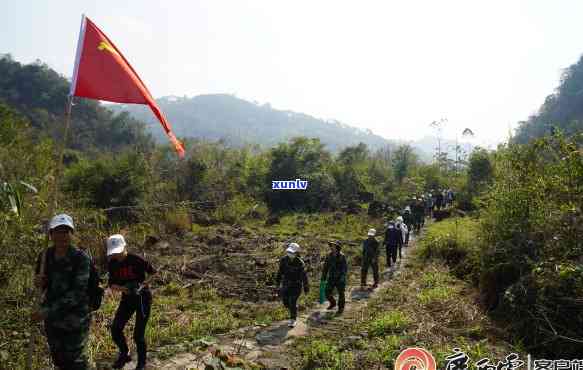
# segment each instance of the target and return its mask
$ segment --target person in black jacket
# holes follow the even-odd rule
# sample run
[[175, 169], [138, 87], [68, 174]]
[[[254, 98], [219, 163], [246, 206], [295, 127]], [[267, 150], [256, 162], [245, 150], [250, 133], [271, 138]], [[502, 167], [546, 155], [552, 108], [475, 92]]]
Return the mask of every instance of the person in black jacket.
[[277, 289], [282, 285], [280, 293], [284, 306], [289, 310], [290, 316], [290, 320], [288, 326], [293, 327], [296, 325], [297, 315], [297, 303], [303, 287], [305, 294], [309, 294], [309, 287], [307, 274], [305, 268], [305, 264], [298, 254], [300, 246], [296, 243], [290, 243], [286, 251], [286, 256], [280, 259], [279, 268], [276, 279]]
[[[108, 285], [111, 290], [122, 292], [122, 298], [111, 326], [111, 332], [112, 338], [119, 350], [119, 355], [112, 367], [116, 369], [122, 369], [126, 363], [132, 361], [123, 331], [130, 318], [136, 313], [136, 320], [133, 334], [138, 356], [136, 370], [144, 370], [146, 363], [146, 351], [145, 330], [150, 314], [152, 298], [148, 283], [156, 272], [151, 264], [138, 255], [128, 253], [126, 249], [126, 243], [122, 235], [117, 234], [110, 236], [107, 240], [108, 270], [109, 278]], [[149, 276], [146, 280], [146, 272]]]
[[361, 274], [361, 288], [365, 289], [367, 282], [367, 277], [369, 268], [372, 268], [373, 272], [374, 282], [373, 289], [378, 288], [379, 278], [379, 266], [378, 262], [379, 252], [379, 242], [375, 239], [376, 232], [375, 228], [368, 231], [368, 238], [363, 243], [362, 267]]
[[391, 260], [394, 265], [397, 259], [397, 251], [401, 247], [403, 242], [402, 233], [400, 229], [396, 227], [394, 222], [390, 221], [388, 224], [388, 227], [385, 233], [385, 236], [383, 244], [385, 245], [387, 258], [387, 267], [391, 268]]
[[326, 291], [326, 295], [327, 299], [330, 303], [328, 310], [330, 310], [336, 307], [336, 301], [333, 296], [334, 289], [338, 290], [339, 297], [337, 314], [340, 315], [343, 313], [345, 305], [345, 291], [347, 278], [348, 268], [346, 257], [341, 252], [341, 244], [337, 241], [328, 242], [331, 250], [327, 256], [325, 262], [321, 278], [322, 281], [327, 280]]

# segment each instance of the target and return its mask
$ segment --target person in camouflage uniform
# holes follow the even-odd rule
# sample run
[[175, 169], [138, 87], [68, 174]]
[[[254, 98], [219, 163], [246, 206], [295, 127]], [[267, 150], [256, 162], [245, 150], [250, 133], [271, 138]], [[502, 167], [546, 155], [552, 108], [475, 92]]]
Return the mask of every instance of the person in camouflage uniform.
[[379, 242], [375, 239], [376, 232], [375, 228], [368, 231], [368, 237], [363, 243], [362, 267], [361, 272], [361, 288], [365, 288], [367, 284], [367, 276], [369, 268], [372, 268], [373, 272], [374, 282], [373, 289], [378, 288], [379, 278]]
[[[62, 370], [84, 370], [89, 368], [88, 357], [86, 351], [88, 341], [90, 325], [90, 313], [88, 291], [88, 285], [90, 273], [90, 257], [84, 252], [72, 246], [71, 241], [71, 235], [74, 230], [73, 220], [70, 216], [63, 214], [54, 217], [49, 224], [49, 232], [53, 245], [38, 256], [35, 282], [36, 286], [47, 290], [39, 309], [32, 314], [32, 320], [37, 321], [44, 321], [45, 332], [54, 366]], [[44, 274], [40, 275], [40, 270], [41, 263], [45, 263]]]
[[334, 288], [338, 291], [339, 298], [337, 315], [341, 315], [343, 313], [345, 305], [345, 292], [348, 270], [347, 260], [344, 254], [341, 253], [341, 244], [337, 241], [332, 241], [328, 243], [330, 247], [330, 253], [327, 255], [322, 272], [321, 281], [327, 280], [325, 295], [330, 304], [327, 309], [330, 310], [336, 307], [336, 301], [333, 296]]

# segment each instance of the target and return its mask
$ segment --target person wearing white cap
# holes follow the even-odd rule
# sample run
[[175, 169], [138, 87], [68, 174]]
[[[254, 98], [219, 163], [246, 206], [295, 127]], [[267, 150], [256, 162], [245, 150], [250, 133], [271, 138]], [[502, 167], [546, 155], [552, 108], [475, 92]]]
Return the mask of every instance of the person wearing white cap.
[[89, 369], [89, 364], [86, 348], [88, 342], [91, 318], [90, 301], [88, 291], [91, 268], [91, 258], [83, 251], [73, 246], [71, 237], [75, 228], [72, 218], [66, 214], [60, 214], [51, 219], [48, 230], [53, 246], [38, 255], [35, 282], [36, 286], [45, 290], [44, 301], [40, 304], [40, 309], [32, 314], [33, 321], [44, 321], [44, 325], [51, 356], [54, 364], [58, 369]]
[[374, 280], [373, 290], [378, 287], [379, 279], [379, 242], [375, 239], [376, 232], [375, 228], [368, 231], [368, 237], [363, 243], [362, 265], [361, 274], [361, 288], [365, 288], [367, 285], [367, 276], [369, 268], [372, 268]]
[[410, 237], [410, 234], [413, 230], [413, 217], [411, 213], [411, 209], [410, 206], [406, 206], [403, 213], [403, 221], [406, 226], [408, 231], [407, 236], [406, 234], [405, 246], [408, 246]]
[[[279, 268], [276, 278], [277, 289], [278, 289], [284, 305], [288, 309], [290, 316], [290, 320], [288, 326], [293, 327], [296, 325], [297, 315], [297, 303], [303, 287], [305, 294], [309, 294], [309, 284], [304, 262], [298, 255], [300, 248], [297, 243], [291, 243], [287, 245], [286, 256], [280, 259]], [[280, 285], [282, 286], [280, 290]]]
[[[120, 370], [131, 358], [123, 331], [130, 318], [136, 313], [136, 319], [133, 336], [135, 342], [138, 357], [136, 370], [141, 370], [145, 368], [147, 357], [147, 348], [144, 336], [151, 309], [152, 295], [149, 289], [149, 283], [156, 271], [150, 263], [138, 255], [127, 252], [127, 244], [122, 234], [111, 235], [107, 240], [107, 247], [109, 286], [112, 291], [122, 292], [122, 298], [111, 326], [111, 332], [112, 338], [119, 350], [118, 357], [112, 367]], [[145, 274], [149, 275], [147, 280]]]
[[403, 218], [402, 216], [398, 216], [395, 222], [396, 227], [400, 229], [401, 230], [402, 242], [400, 246], [399, 244], [398, 251], [399, 260], [403, 259], [402, 258], [402, 248], [404, 244], [405, 246], [408, 239], [408, 235], [409, 231], [407, 227], [404, 223]]

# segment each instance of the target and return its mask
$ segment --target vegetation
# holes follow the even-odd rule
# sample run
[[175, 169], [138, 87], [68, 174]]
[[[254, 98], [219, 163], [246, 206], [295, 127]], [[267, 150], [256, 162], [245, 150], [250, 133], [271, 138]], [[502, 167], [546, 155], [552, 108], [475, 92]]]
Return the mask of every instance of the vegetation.
[[[27, 65], [23, 65], [15, 61], [8, 55], [0, 56], [0, 101], [8, 105], [25, 117], [29, 122], [34, 136], [41, 138], [45, 137], [62, 138], [62, 123], [69, 90], [69, 82], [45, 64], [40, 61]], [[118, 151], [125, 147], [132, 146], [149, 149], [152, 145], [152, 139], [145, 131], [143, 124], [132, 118], [126, 113], [115, 114], [102, 106], [97, 102], [85, 99], [81, 99], [75, 103], [68, 143], [69, 148], [86, 152], [93, 151]]]
[[482, 199], [477, 219], [465, 218], [446, 221], [431, 227], [421, 244], [421, 255], [426, 258], [438, 258], [446, 262], [455, 274], [470, 281], [480, 289], [482, 303], [486, 309], [492, 310], [492, 316], [505, 323], [529, 352], [548, 357], [575, 358], [580, 350], [579, 338], [583, 337], [579, 314], [580, 298], [583, 292], [583, 255], [580, 245], [583, 161], [579, 146], [579, 135], [567, 140], [558, 130], [554, 135], [538, 139], [527, 145], [512, 145], [500, 148], [493, 154], [477, 151], [471, 160], [468, 181], [476, 189], [472, 195]]
[[537, 113], [531, 116], [525, 121], [521, 121], [519, 127], [513, 140], [514, 143], [524, 144], [536, 139], [552, 134], [558, 129], [562, 131], [567, 137], [575, 135], [581, 132], [583, 128], [583, 107], [582, 109], [583, 97], [581, 94], [583, 87], [583, 56], [577, 62], [565, 69], [561, 77], [560, 82], [554, 93], [547, 97]]
[[[579, 238], [582, 233], [583, 176], [582, 135], [576, 132], [579, 63], [568, 70], [557, 93], [544, 104], [540, 117], [523, 124], [515, 140], [491, 152], [477, 147], [468, 158], [452, 162], [440, 149], [434, 164], [422, 163], [410, 145], [396, 147], [367, 134], [357, 140], [355, 132], [308, 117], [250, 104], [229, 96], [202, 97], [163, 102], [162, 110], [188, 118], [191, 110], [199, 113], [195, 127], [232, 128], [243, 118], [249, 119], [249, 142], [257, 136], [269, 138], [271, 148], [245, 142], [186, 140], [187, 156], [179, 161], [169, 146], [155, 145], [142, 124], [126, 113], [115, 114], [97, 103], [80, 100], [74, 108], [72, 137], [66, 150], [63, 174], [57, 174], [56, 140], [68, 88], [67, 81], [43, 64], [22, 65], [5, 56], [0, 61], [0, 306], [7, 319], [0, 321], [0, 359], [10, 368], [19, 368], [24, 360], [21, 349], [28, 342], [32, 267], [45, 239], [43, 227], [58, 182], [58, 212], [69, 212], [77, 223], [76, 244], [90, 251], [104, 270], [103, 241], [108, 234], [123, 233], [134, 252], [146, 254], [162, 271], [153, 283], [156, 298], [147, 339], [160, 358], [170, 355], [199, 340], [209, 340], [218, 334], [283, 319], [286, 314], [273, 293], [274, 274], [286, 242], [299, 241], [313, 286], [310, 295], [300, 298], [301, 310], [317, 302], [319, 271], [330, 239], [340, 240], [351, 264], [351, 284], [358, 284], [360, 244], [371, 226], [381, 231], [385, 220], [410, 204], [411, 197], [434, 189], [453, 188], [457, 195], [455, 208], [444, 211], [443, 221], [432, 223], [419, 243], [417, 253], [393, 282], [361, 311], [348, 314], [340, 336], [324, 332], [301, 341], [296, 352], [299, 368], [359, 368], [381, 364], [391, 367], [398, 353], [409, 345], [424, 346], [436, 355], [441, 368], [450, 349], [456, 345], [474, 358], [505, 355], [511, 351], [555, 358], [574, 358], [579, 354], [582, 332], [583, 252]], [[109, 296], [96, 316], [91, 342], [92, 358], [108, 362], [115, 351], [106, 328], [115, 308], [116, 298]], [[308, 180], [306, 191], [282, 191], [271, 188], [272, 180]], [[528, 143], [524, 138], [543, 136], [538, 123], [545, 121], [554, 116], [562, 129]], [[296, 122], [298, 132], [267, 131], [267, 122]], [[41, 341], [35, 367], [46, 367], [46, 349]], [[302, 136], [307, 126], [322, 128], [320, 138]]]
[[[363, 308], [344, 315], [342, 319], [328, 323], [332, 328], [301, 339], [294, 354], [297, 359], [294, 368], [304, 369], [325, 368], [335, 369], [392, 368], [399, 353], [409, 347], [423, 347], [435, 357], [438, 368], [445, 368], [446, 357], [453, 354], [453, 348], [459, 348], [469, 357], [471, 368], [475, 368], [474, 363], [485, 357], [495, 362], [513, 351], [525, 359], [526, 353], [518, 344], [513, 344], [508, 336], [496, 329], [491, 319], [481, 313], [474, 303], [477, 294], [470, 285], [452, 276], [449, 269], [439, 261], [426, 260], [422, 254], [415, 253], [406, 263], [400, 275], [393, 277], [386, 289], [382, 291]], [[341, 330], [343, 335], [337, 335], [337, 330]]]
[[[264, 148], [269, 148], [296, 136], [318, 137], [329, 151], [337, 152], [348, 146], [358, 145], [359, 141], [374, 149], [395, 145], [393, 143], [369, 131], [351, 127], [337, 121], [325, 121], [305, 114], [274, 109], [268, 104], [259, 104], [246, 101], [231, 95], [217, 94], [213, 95], [202, 95], [191, 98], [181, 97], [167, 97], [156, 100], [166, 114], [176, 134], [182, 137], [201, 138], [211, 141], [223, 140], [231, 146], [241, 146], [259, 144]], [[134, 117], [149, 124], [149, 131], [164, 144], [166, 140], [158, 123], [148, 110], [143, 107], [128, 105], [126, 106], [111, 106], [112, 110], [119, 112], [126, 110]]]

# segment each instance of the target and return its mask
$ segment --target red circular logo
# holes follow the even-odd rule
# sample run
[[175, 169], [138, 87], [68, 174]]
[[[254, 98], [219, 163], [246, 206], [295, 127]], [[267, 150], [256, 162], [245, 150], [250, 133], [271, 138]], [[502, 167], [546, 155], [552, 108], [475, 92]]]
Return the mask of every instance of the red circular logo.
[[402, 351], [397, 358], [395, 362], [395, 370], [436, 370], [436, 362], [433, 356], [429, 352], [422, 348], [408, 348]]

